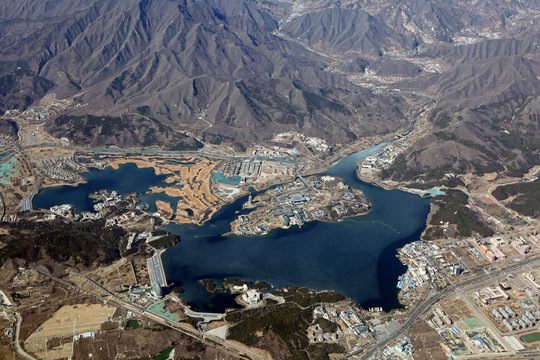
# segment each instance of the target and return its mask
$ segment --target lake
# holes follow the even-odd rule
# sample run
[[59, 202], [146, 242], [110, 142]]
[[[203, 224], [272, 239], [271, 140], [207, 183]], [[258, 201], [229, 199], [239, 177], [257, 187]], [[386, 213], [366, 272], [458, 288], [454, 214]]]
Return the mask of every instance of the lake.
[[382, 306], [385, 310], [400, 307], [397, 297], [396, 279], [407, 270], [396, 257], [396, 250], [406, 244], [419, 239], [429, 212], [429, 200], [398, 190], [385, 190], [357, 180], [356, 171], [357, 161], [378, 151], [383, 145], [343, 158], [324, 174], [344, 178], [349, 186], [363, 190], [372, 205], [372, 210], [367, 215], [349, 218], [339, 222], [311, 222], [301, 228], [277, 229], [267, 236], [221, 236], [230, 230], [229, 222], [244, 212], [241, 205], [248, 200], [246, 196], [220, 210], [210, 221], [199, 227], [188, 225], [169, 224], [164, 229], [181, 236], [182, 242], [165, 252], [162, 257], [168, 281], [173, 282], [186, 290], [183, 297], [198, 310], [222, 311], [226, 306], [211, 297], [197, 281], [208, 278], [221, 283], [225, 277], [234, 277], [253, 281], [260, 280], [268, 282], [277, 287], [300, 286], [318, 290], [331, 289], [341, 292], [364, 306]]
[[[139, 168], [133, 163], [120, 164], [118, 170], [108, 167], [102, 171], [92, 167], [89, 172], [80, 175], [86, 180], [86, 183], [75, 186], [62, 186], [45, 188], [38, 193], [33, 199], [33, 208], [37, 209], [41, 208], [48, 209], [52, 206], [60, 204], [70, 204], [76, 207], [77, 212], [90, 211], [94, 211], [93, 206], [94, 200], [89, 198], [89, 195], [101, 189], [115, 190], [120, 194], [124, 195], [135, 192], [141, 194], [146, 193], [150, 187], [163, 185], [167, 175], [156, 175], [153, 168]], [[166, 194], [148, 194], [140, 197], [147, 198], [155, 210], [155, 200], [167, 200]], [[154, 201], [153, 205], [150, 200]]]
[[[301, 228], [293, 227], [287, 230], [277, 229], [267, 236], [221, 236], [230, 230], [229, 223], [240, 214], [245, 213], [241, 207], [247, 200], [247, 196], [225, 206], [209, 221], [202, 226], [170, 224], [163, 228], [181, 236], [181, 242], [164, 253], [162, 257], [168, 282], [180, 286], [186, 290], [182, 296], [197, 310], [219, 312], [234, 305], [232, 297], [222, 293], [210, 294], [199, 283], [199, 279], [211, 279], [220, 284], [226, 276], [254, 281], [259, 280], [271, 283], [276, 287], [301, 286], [318, 290], [331, 289], [339, 291], [364, 306], [382, 306], [385, 310], [400, 307], [397, 297], [396, 279], [407, 270], [396, 257], [396, 249], [420, 238], [429, 212], [429, 200], [419, 196], [396, 190], [385, 190], [358, 180], [356, 176], [356, 162], [376, 152], [385, 145], [381, 144], [364, 151], [345, 157], [331, 167], [325, 174], [343, 178], [349, 186], [363, 190], [373, 209], [366, 215], [346, 219], [339, 222], [311, 222]], [[71, 203], [79, 211], [92, 210], [92, 200], [87, 196], [100, 189], [117, 190], [121, 195], [134, 192], [145, 194], [150, 187], [162, 185], [166, 176], [157, 176], [152, 168], [138, 168], [133, 164], [122, 164], [117, 171], [110, 168], [103, 170], [93, 169], [81, 175], [88, 181], [76, 187], [66, 186], [44, 189], [34, 197], [33, 208], [48, 208], [56, 204]], [[153, 194], [139, 197], [151, 203], [157, 199], [168, 200], [165, 194]]]

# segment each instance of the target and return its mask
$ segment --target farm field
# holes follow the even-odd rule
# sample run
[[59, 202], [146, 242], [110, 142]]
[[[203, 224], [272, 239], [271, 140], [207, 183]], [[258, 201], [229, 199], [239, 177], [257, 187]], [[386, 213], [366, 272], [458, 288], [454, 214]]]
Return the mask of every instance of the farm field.
[[45, 321], [26, 341], [24, 346], [27, 351], [41, 359], [58, 359], [70, 357], [73, 351], [73, 346], [74, 336], [90, 332], [101, 330], [101, 325], [109, 320], [116, 310], [114, 307], [101, 304], [79, 304], [64, 306], [54, 313], [52, 318]]

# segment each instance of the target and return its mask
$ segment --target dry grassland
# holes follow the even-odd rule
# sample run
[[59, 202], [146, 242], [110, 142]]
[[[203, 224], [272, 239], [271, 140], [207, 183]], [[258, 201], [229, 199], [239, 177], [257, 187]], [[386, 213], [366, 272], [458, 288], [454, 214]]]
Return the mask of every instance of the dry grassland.
[[84, 275], [102, 284], [106, 288], [111, 291], [118, 291], [119, 287], [123, 287], [137, 283], [137, 281], [132, 262], [124, 258], [123, 258], [106, 267], [101, 267], [96, 270]]
[[37, 162], [40, 160], [55, 158], [62, 157], [72, 157], [75, 153], [75, 151], [71, 150], [54, 147], [45, 147], [43, 148], [33, 148], [25, 149], [24, 153], [27, 154], [31, 161]]
[[440, 335], [423, 320], [418, 319], [407, 333], [411, 340], [411, 342], [414, 348], [414, 358], [420, 360], [444, 360], [448, 358], [443, 351], [440, 344], [443, 340]]
[[157, 200], [156, 203], [157, 209], [159, 213], [163, 216], [168, 219], [172, 218], [174, 214], [173, 210], [170, 204], [166, 202], [159, 200]]
[[245, 349], [255, 354], [256, 354], [265, 359], [269, 359], [269, 360], [273, 359], [273, 358], [269, 352], [265, 350], [259, 349], [260, 348], [249, 347], [239, 342], [232, 340], [227, 340], [227, 342], [235, 346], [240, 348]]
[[68, 336], [79, 334], [90, 331], [96, 331], [100, 329], [101, 324], [109, 320], [114, 313], [116, 309], [111, 306], [100, 304], [80, 304], [78, 305], [68, 305], [61, 308], [49, 319], [44, 322], [41, 326], [41, 330], [31, 335], [28, 340], [51, 337]]
[[460, 299], [452, 299], [443, 303], [441, 307], [451, 318], [454, 321], [470, 318], [476, 317], [476, 316], [466, 303]]
[[66, 341], [59, 344], [51, 344], [47, 338], [38, 338], [34, 339], [30, 339], [25, 343], [25, 347], [28, 352], [33, 354], [37, 359], [52, 360], [63, 359], [71, 357], [73, 350], [73, 343], [71, 339], [52, 339], [55, 340], [62, 340]]
[[180, 223], [190, 223], [201, 224], [210, 218], [212, 214], [218, 210], [221, 204], [221, 200], [212, 194], [210, 187], [212, 183], [212, 179], [211, 172], [219, 162], [202, 157], [189, 157], [173, 160], [181, 160], [186, 164], [175, 163], [162, 158], [144, 157], [138, 158], [127, 158], [114, 160], [109, 164], [116, 170], [120, 164], [129, 163], [133, 163], [140, 167], [153, 167], [157, 175], [170, 175], [165, 179], [165, 183], [171, 186], [155, 187], [151, 188], [151, 192], [164, 192], [170, 196], [183, 198], [178, 203], [176, 215], [174, 221]]
[[182, 190], [178, 188], [166, 187], [153, 187], [149, 189], [154, 193], [160, 193], [162, 192], [169, 196], [174, 197], [181, 197], [183, 194]]
[[34, 354], [41, 359], [60, 359], [70, 357], [73, 352], [73, 336], [87, 332], [100, 330], [102, 324], [108, 321], [114, 313], [117, 308], [101, 304], [80, 304], [64, 306], [54, 313], [53, 317], [45, 321], [40, 327], [37, 332], [33, 333], [26, 341], [24, 346], [30, 353]]

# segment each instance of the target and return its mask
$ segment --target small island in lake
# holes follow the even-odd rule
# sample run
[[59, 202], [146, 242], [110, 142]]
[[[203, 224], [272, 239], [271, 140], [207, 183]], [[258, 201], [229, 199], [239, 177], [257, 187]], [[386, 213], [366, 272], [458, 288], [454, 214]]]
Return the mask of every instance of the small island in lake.
[[245, 235], [249, 234], [264, 235], [276, 228], [288, 228], [294, 225], [301, 226], [307, 222], [314, 221], [334, 221], [349, 217], [366, 214], [370, 210], [371, 206], [361, 190], [349, 187], [342, 179], [330, 176], [321, 176], [313, 175], [305, 179], [301, 177], [294, 181], [266, 190], [253, 198], [250, 196], [248, 202], [244, 204], [244, 209], [254, 209], [248, 214], [242, 214], [231, 223], [232, 232], [239, 235]]

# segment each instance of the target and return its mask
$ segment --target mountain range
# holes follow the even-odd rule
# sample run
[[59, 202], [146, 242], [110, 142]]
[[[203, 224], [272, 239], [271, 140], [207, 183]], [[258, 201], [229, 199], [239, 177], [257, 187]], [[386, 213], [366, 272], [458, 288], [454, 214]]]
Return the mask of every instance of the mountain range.
[[[539, 163], [539, 69], [540, 0], [505, 1], [499, 0], [452, 1], [432, 0], [162, 0], [4, 0], [0, 7], [0, 111], [27, 107], [50, 91], [61, 98], [70, 97], [85, 107], [74, 107], [46, 124], [48, 132], [89, 145], [150, 146], [172, 148], [198, 148], [204, 143], [230, 143], [242, 147], [271, 139], [277, 132], [294, 131], [323, 138], [334, 144], [345, 144], [359, 137], [400, 131], [409, 127], [408, 111], [429, 101], [435, 104], [429, 115], [429, 135], [414, 143], [386, 174], [395, 179], [413, 179], [427, 175], [436, 176], [446, 171], [467, 172], [505, 171], [516, 175]], [[123, 124], [114, 131], [125, 129], [129, 134], [111, 136], [101, 122]], [[159, 132], [168, 133], [165, 144], [159, 140]]]

